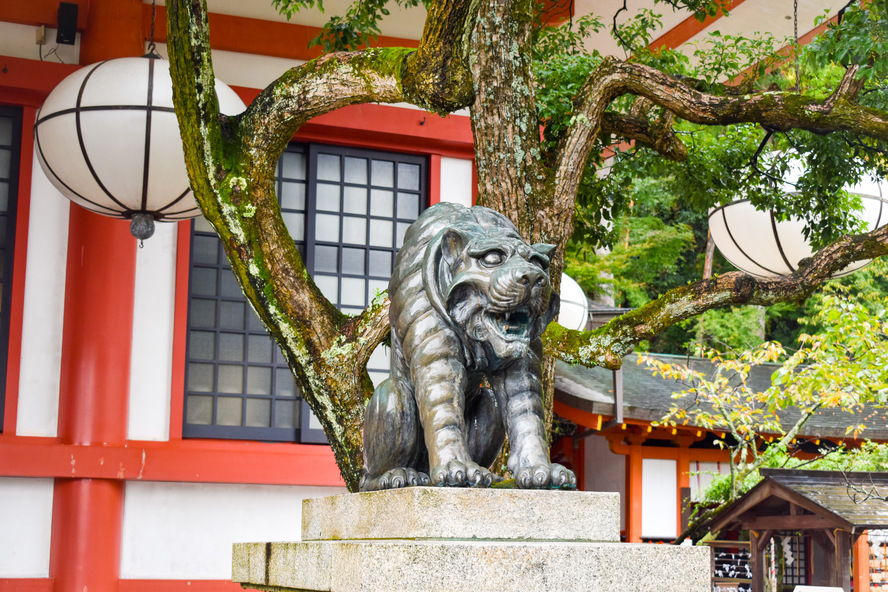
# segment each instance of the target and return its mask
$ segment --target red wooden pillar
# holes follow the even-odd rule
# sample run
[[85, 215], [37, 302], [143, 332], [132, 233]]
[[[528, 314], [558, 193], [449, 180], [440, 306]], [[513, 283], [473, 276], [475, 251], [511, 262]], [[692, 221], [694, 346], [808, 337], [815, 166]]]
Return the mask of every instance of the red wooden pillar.
[[441, 162], [442, 158], [440, 154], [432, 154], [429, 158], [429, 206], [435, 205], [441, 201]]
[[[70, 211], [60, 385], [58, 437], [62, 443], [80, 446], [120, 445], [126, 442], [135, 271], [136, 241], [130, 234], [128, 222], [100, 216], [73, 204]], [[76, 476], [76, 466], [72, 466], [72, 478], [56, 479], [54, 490], [50, 570], [55, 592], [114, 591], [119, 589], [124, 484], [123, 480], [83, 479]], [[81, 63], [87, 64], [105, 59], [140, 56], [144, 53], [141, 23], [142, 2], [136, 0], [93, 0], [90, 4], [89, 28], [83, 32], [81, 42]]]
[[868, 533], [864, 532], [858, 536], [853, 543], [852, 558], [853, 590], [856, 592], [870, 592], [870, 550], [868, 538]]
[[688, 527], [685, 519], [688, 513], [687, 508], [690, 501], [690, 451], [689, 446], [695, 440], [687, 436], [681, 435], [675, 438], [675, 440], [679, 447], [676, 465], [677, 503], [677, 521], [678, 527], [676, 532], [680, 534]]
[[[127, 222], [103, 217], [72, 205], [70, 215], [59, 409], [59, 437], [62, 443], [85, 446], [126, 443], [128, 394], [135, 271], [135, 240], [130, 236]], [[85, 590], [118, 590], [124, 493], [124, 481], [77, 478], [74, 465], [74, 478], [56, 480], [54, 492], [50, 570], [58, 592], [81, 592]]]
[[[88, 29], [81, 34], [80, 57], [80, 64], [87, 65], [104, 60], [122, 57], [138, 57], [145, 54], [145, 38], [143, 30], [143, 4], [141, 0], [89, 0]], [[156, 29], [161, 30], [165, 29], [165, 22], [161, 20], [155, 24]]]
[[626, 461], [627, 465], [626, 494], [627, 509], [626, 530], [626, 542], [639, 543], [642, 539], [642, 488], [643, 466], [643, 452], [641, 444], [645, 439], [644, 435], [633, 434], [628, 439], [630, 445]]

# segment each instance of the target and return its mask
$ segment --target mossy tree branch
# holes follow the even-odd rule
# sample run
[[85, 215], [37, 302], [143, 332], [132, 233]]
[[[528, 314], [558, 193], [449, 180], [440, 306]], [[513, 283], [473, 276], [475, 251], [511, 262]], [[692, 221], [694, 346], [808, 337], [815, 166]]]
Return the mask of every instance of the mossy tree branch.
[[661, 119], [652, 119], [642, 115], [625, 114], [606, 112], [602, 115], [601, 132], [618, 136], [628, 140], [633, 140], [654, 150], [666, 159], [677, 162], [685, 160], [687, 156], [687, 149], [676, 134], [672, 126], [672, 116]]
[[[860, 89], [860, 82], [854, 78], [856, 67], [849, 68], [831, 96], [823, 100], [790, 92], [766, 92], [736, 95], [731, 87], [723, 87], [723, 93], [716, 94], [699, 91], [685, 80], [673, 77], [647, 65], [606, 58], [589, 77], [575, 100], [575, 119], [555, 151], [555, 202], [561, 202], [575, 197], [585, 167], [577, 164], [586, 162], [605, 121], [609, 121], [608, 128], [618, 134], [621, 120], [606, 113], [608, 106], [619, 96], [630, 94], [663, 108], [675, 116], [701, 125], [727, 125], [745, 123], [756, 123], [773, 130], [801, 129], [819, 133], [846, 131], [881, 139], [888, 139], [888, 114], [858, 105], [855, 101]], [[669, 145], [664, 149], [653, 144], [657, 150], [668, 154], [672, 149]], [[633, 127], [627, 126], [627, 137], [633, 137]], [[633, 118], [623, 118], [622, 123], [633, 123]], [[570, 225], [572, 218], [566, 218], [562, 222]]]
[[812, 257], [802, 261], [797, 271], [790, 276], [773, 278], [758, 278], [739, 272], [733, 272], [673, 289], [657, 299], [614, 320], [599, 329], [588, 332], [571, 331], [554, 324], [549, 327], [544, 337], [546, 352], [567, 362], [615, 369], [621, 366], [623, 356], [630, 352], [640, 342], [651, 338], [670, 326], [711, 309], [735, 305], [753, 305], [770, 306], [781, 302], [805, 300], [834, 274], [855, 261], [874, 258], [888, 254], [888, 226], [884, 226], [870, 233], [846, 236], [819, 251]]

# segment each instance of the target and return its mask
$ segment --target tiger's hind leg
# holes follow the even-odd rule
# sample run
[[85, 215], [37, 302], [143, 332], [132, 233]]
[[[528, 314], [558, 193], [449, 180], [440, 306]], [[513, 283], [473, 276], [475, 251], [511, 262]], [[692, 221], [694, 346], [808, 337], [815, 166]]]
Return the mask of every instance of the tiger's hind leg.
[[430, 478], [425, 471], [428, 463], [422, 428], [412, 390], [407, 383], [392, 377], [383, 382], [376, 388], [365, 412], [364, 431], [364, 473], [360, 485], [361, 492], [428, 484]]

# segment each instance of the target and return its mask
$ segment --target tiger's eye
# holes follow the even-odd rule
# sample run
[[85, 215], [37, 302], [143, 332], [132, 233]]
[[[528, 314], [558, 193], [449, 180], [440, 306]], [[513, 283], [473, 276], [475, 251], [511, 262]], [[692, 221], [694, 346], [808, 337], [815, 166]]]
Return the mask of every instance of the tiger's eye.
[[481, 260], [482, 264], [486, 266], [497, 266], [502, 264], [504, 258], [502, 252], [494, 250], [486, 253]]

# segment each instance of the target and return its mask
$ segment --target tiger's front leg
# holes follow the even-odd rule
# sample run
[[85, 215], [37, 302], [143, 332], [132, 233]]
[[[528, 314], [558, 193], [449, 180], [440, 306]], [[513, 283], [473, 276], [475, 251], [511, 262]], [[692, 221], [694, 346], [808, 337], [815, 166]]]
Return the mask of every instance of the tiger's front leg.
[[448, 486], [488, 486], [500, 478], [474, 461], [468, 452], [467, 433], [465, 418], [465, 394], [467, 386], [466, 369], [449, 355], [433, 359], [425, 358], [411, 366], [417, 406], [424, 433], [430, 468], [429, 475], [431, 485]]
[[503, 404], [505, 411], [506, 426], [510, 444], [510, 455], [507, 465], [519, 488], [551, 488], [576, 489], [576, 477], [572, 471], [559, 464], [550, 462], [542, 401], [541, 366], [537, 351], [541, 351], [541, 345], [524, 358], [516, 361], [501, 369], [490, 377], [491, 385]]

